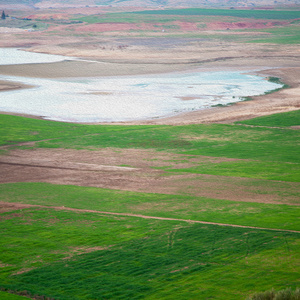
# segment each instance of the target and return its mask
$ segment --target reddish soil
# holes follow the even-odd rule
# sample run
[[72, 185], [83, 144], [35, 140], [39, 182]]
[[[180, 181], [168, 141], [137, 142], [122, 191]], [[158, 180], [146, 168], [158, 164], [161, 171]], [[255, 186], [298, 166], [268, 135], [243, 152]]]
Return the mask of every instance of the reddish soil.
[[[211, 22], [204, 25], [206, 26], [200, 26], [203, 25], [193, 22], [173, 21], [175, 22], [163, 23], [97, 23], [93, 24], [73, 25], [69, 25], [65, 28], [69, 28], [78, 32], [99, 32], [140, 30], [147, 31], [179, 31], [183, 32], [190, 31], [221, 30], [238, 29], [262, 29], [271, 28], [277, 26], [281, 26], [288, 25], [290, 22], [272, 22], [268, 21], [250, 22]], [[67, 17], [62, 14], [53, 18], [62, 19]], [[49, 18], [49, 16], [45, 16], [45, 18]]]
[[201, 30], [197, 27], [197, 23], [190, 22], [186, 22], [178, 21], [177, 22], [173, 22], [173, 24], [179, 26], [180, 28], [180, 30], [185, 31], [197, 31]]
[[[145, 30], [147, 28], [141, 25], [143, 24], [118, 23], [95, 23], [97, 24], [92, 24], [81, 26], [76, 26], [75, 31], [80, 32], [98, 32], [117, 31], [122, 31], [137, 30], [141, 29]], [[149, 30], [152, 30], [151, 26], [149, 26]]]
[[272, 28], [278, 26], [285, 26], [289, 24], [291, 22], [283, 21], [272, 21], [274, 22], [268, 21], [263, 21], [259, 20], [261, 21], [243, 22], [212, 22], [207, 24], [207, 28], [205, 29], [212, 30], [217, 30], [238, 29], [261, 29]]
[[49, 14], [34, 14], [26, 16], [26, 18], [33, 19], [44, 20], [48, 20], [52, 19], [57, 20], [68, 20], [70, 18], [70, 14], [66, 13], [57, 13], [51, 14], [47, 13]]

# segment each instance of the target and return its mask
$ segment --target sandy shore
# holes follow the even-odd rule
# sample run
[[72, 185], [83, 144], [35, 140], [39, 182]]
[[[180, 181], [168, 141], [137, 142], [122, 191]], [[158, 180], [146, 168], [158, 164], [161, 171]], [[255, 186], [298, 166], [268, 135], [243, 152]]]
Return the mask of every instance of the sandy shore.
[[290, 87], [270, 94], [252, 97], [252, 100], [248, 101], [238, 102], [230, 106], [222, 107], [216, 107], [178, 115], [171, 117], [137, 123], [142, 124], [159, 124], [180, 125], [189, 124], [212, 123], [231, 123], [256, 117], [300, 109], [300, 84], [299, 80], [300, 76], [300, 67], [295, 68], [288, 68], [268, 69], [254, 73], [267, 77], [272, 76], [281, 78], [281, 81], [289, 85]]

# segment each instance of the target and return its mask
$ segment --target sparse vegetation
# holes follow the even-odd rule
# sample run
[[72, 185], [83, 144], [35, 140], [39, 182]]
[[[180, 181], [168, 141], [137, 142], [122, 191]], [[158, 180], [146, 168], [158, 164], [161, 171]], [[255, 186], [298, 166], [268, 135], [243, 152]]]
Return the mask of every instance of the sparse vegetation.
[[297, 290], [292, 290], [291, 288], [287, 288], [287, 289], [276, 291], [273, 289], [268, 291], [255, 294], [251, 297], [246, 299], [249, 300], [300, 300], [300, 289], [298, 288], [295, 289]]
[[295, 24], [295, 25], [276, 27], [278, 28], [262, 29], [263, 30], [259, 29], [261, 31], [269, 33], [269, 35], [263, 37], [254, 37], [253, 39], [249, 40], [249, 42], [254, 43], [262, 43], [285, 44], [299, 44], [300, 42], [300, 28], [299, 24]]

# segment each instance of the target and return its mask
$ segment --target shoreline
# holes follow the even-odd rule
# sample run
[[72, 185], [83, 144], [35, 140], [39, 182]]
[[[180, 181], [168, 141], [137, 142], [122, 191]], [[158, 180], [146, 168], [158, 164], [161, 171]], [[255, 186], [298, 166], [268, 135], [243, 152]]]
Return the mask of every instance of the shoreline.
[[[269, 68], [251, 73], [259, 76], [268, 77], [272, 76], [277, 77], [285, 84], [290, 86], [287, 88], [283, 88], [277, 91], [266, 94], [254, 96], [252, 96], [250, 101], [242, 101], [234, 103], [232, 105], [220, 107], [213, 107], [201, 110], [179, 114], [175, 116], [167, 117], [154, 120], [148, 120], [137, 122], [124, 122], [112, 123], [116, 125], [178, 125], [201, 124], [217, 123], [226, 124], [230, 124], [234, 122], [272, 114], [298, 110], [300, 109], [300, 83], [298, 79], [300, 76], [300, 67], [290, 68], [278, 68]], [[97, 123], [101, 125], [105, 123]]]
[[[160, 64], [159, 62], [154, 64], [142, 64], [132, 63], [121, 64], [118, 62], [108, 62], [70, 61], [66, 60], [61, 62], [20, 65], [0, 66], [0, 74], [15, 76], [22, 76], [46, 78], [53, 78], [70, 77], [74, 78], [87, 77], [95, 77], [153, 75], [158, 74], [184, 72], [188, 71], [207, 72], [213, 71], [214, 72], [235, 71], [250, 74], [267, 78], [272, 76], [277, 77], [285, 84], [289, 84], [289, 88], [281, 89], [272, 93], [256, 96], [252, 96], [250, 101], [240, 101], [228, 106], [207, 108], [202, 110], [180, 113], [175, 115], [152, 119], [118, 122], [70, 122], [51, 120], [48, 121], [89, 125], [180, 125], [214, 123], [230, 123], [260, 116], [300, 109], [300, 84], [298, 80], [300, 77], [300, 66], [293, 67], [287, 66], [277, 67], [274, 62], [268, 62], [263, 67], [261, 59], [255, 60], [256, 64], [254, 64], [250, 67], [243, 61], [237, 57], [234, 63], [226, 61], [220, 61], [201, 64]], [[0, 92], [32, 87], [27, 85], [11, 81], [0, 80]], [[41, 116], [37, 116], [23, 113], [7, 112], [0, 111], [1, 114], [13, 115], [37, 119], [48, 120]]]

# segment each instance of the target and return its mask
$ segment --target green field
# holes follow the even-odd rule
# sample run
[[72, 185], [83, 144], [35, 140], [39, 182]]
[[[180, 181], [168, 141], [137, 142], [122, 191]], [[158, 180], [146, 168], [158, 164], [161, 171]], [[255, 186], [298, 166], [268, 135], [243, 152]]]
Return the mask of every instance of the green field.
[[[21, 299], [25, 298], [10, 292], [30, 296], [43, 296], [52, 299], [68, 300], [91, 299], [204, 299], [236, 300], [245, 299], [254, 292], [299, 287], [300, 228], [299, 209], [299, 192], [294, 192], [292, 205], [235, 201], [198, 197], [186, 194], [156, 194], [88, 187], [30, 182], [0, 184], [0, 199], [4, 202], [30, 204], [35, 206], [0, 213], [0, 299]], [[292, 126], [299, 126], [300, 111], [286, 113], [257, 118], [229, 125], [220, 124], [176, 126], [155, 126], [79, 125], [24, 118], [0, 114], [2, 155], [8, 155], [12, 149], [25, 149], [34, 150], [40, 148], [61, 148], [97, 150], [102, 148], [121, 149], [151, 149], [160, 153], [183, 154], [190, 160], [205, 157], [191, 168], [178, 168], [176, 161], [169, 160], [162, 176], [181, 173], [222, 175], [233, 181], [237, 178], [252, 178], [249, 184], [269, 186], [278, 194], [281, 187], [298, 184], [300, 168], [299, 163], [299, 131]], [[226, 225], [202, 224], [195, 221], [221, 223]], [[282, 194], [283, 199], [288, 195]]]
[[2, 288], [13, 290], [24, 290], [33, 295], [42, 295], [59, 299], [173, 299], [174, 295], [179, 299], [209, 298], [220, 299], [243, 299], [252, 291], [289, 286], [295, 287], [298, 283], [297, 263], [299, 256], [299, 233], [289, 233], [260, 230], [182, 223], [171, 221], [145, 220], [138, 218], [104, 216], [91, 213], [80, 213], [57, 211], [46, 209], [29, 209], [4, 214], [4, 220], [0, 223], [3, 237], [2, 242], [6, 248], [5, 254], [1, 255], [2, 262], [10, 265], [2, 269], [1, 282]]
[[250, 40], [249, 41], [249, 42], [258, 43], [262, 43], [285, 44], [299, 44], [300, 42], [300, 33], [299, 27], [300, 29], [299, 22], [298, 24], [286, 26], [278, 27], [267, 29], [260, 29], [255, 31], [270, 33], [269, 34], [269, 35], [265, 37], [261, 38], [262, 37], [256, 37]]
[[182, 15], [191, 16], [195, 15], [204, 16], [227, 16], [243, 18], [268, 19], [279, 19], [283, 20], [292, 19], [296, 19], [300, 18], [300, 11], [296, 10], [249, 10], [227, 9], [213, 9], [191, 8], [185, 9], [176, 9], [154, 10], [146, 10], [134, 13], [138, 14], [163, 15]]
[[231, 20], [245, 19], [280, 20], [291, 20], [300, 18], [300, 10], [274, 10], [262, 9], [258, 10], [220, 9], [184, 8], [186, 9], [175, 9], [153, 10], [145, 10], [133, 12], [115, 13], [112, 12], [101, 15], [88, 16], [77, 18], [82, 21], [90, 23], [103, 22], [123, 22], [134, 23], [138, 21], [151, 22], [164, 22], [175, 21], [183, 18], [187, 21], [200, 20], [206, 21], [211, 20], [220, 20], [220, 17], [231, 18]]
[[[57, 185], [53, 185], [44, 183], [12, 183], [10, 184], [1, 184], [1, 197], [3, 202], [16, 202], [25, 204], [42, 205], [53, 207], [58, 206], [63, 206], [78, 209], [87, 209], [110, 212], [127, 214], [129, 213], [160, 217], [199, 221], [213, 222], [246, 226], [263, 227], [268, 228], [300, 231], [299, 206], [277, 204], [252, 203], [221, 200], [198, 197], [149, 193], [142, 193], [87, 187]], [[60, 195], [64, 195], [63, 199]]]
[[297, 111], [293, 111], [284, 113], [280, 113], [267, 116], [259, 117], [252, 119], [249, 120], [236, 122], [236, 124], [242, 124], [258, 126], [275, 127], [283, 127], [300, 126], [300, 115], [298, 109]]

